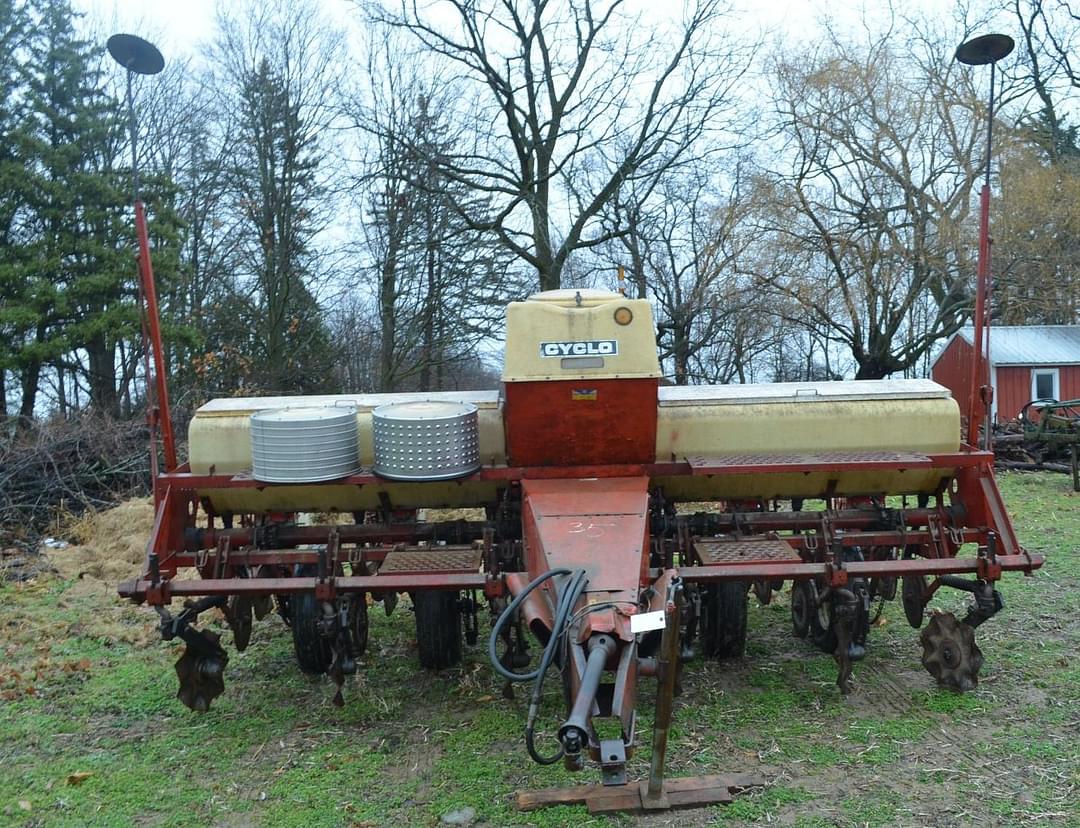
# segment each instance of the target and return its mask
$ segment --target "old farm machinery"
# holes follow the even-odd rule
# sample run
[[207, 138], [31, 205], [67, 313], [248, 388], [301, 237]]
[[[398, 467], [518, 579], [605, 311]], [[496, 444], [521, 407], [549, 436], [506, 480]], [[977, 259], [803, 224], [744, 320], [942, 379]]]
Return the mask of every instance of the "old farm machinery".
[[[223, 690], [229, 655], [218, 635], [197, 625], [202, 614], [216, 607], [228, 621], [235, 649], [247, 647], [253, 623], [276, 610], [290, 628], [299, 668], [334, 679], [337, 703], [368, 642], [369, 601], [392, 607], [403, 593], [412, 597], [420, 665], [437, 670], [460, 662], [464, 642], [478, 642], [487, 604], [491, 666], [508, 682], [534, 683], [524, 724], [526, 750], [540, 764], [599, 765], [603, 785], [521, 799], [522, 806], [584, 798], [594, 810], [685, 805], [729, 799], [730, 790], [753, 780], [736, 776], [663, 781], [663, 761], [679, 664], [696, 650], [710, 658], [732, 658], [744, 653], [748, 596], [767, 603], [777, 590], [790, 588], [793, 631], [836, 658], [840, 691], [852, 691], [852, 665], [866, 654], [873, 602], [900, 597], [908, 621], [922, 632], [923, 663], [940, 684], [960, 691], [975, 686], [982, 660], [972, 631], [1003, 606], [995, 585], [1006, 571], [1030, 573], [1043, 563], [1018, 543], [994, 478], [992, 454], [962, 442], [960, 408], [943, 387], [923, 380], [682, 387], [662, 386], [650, 303], [613, 293], [569, 290], [542, 293], [507, 307], [503, 388], [487, 392], [216, 399], [199, 408], [189, 425], [188, 462], [179, 465], [170, 424], [145, 224], [137, 204], [142, 276], [156, 378], [151, 424], [160, 430], [165, 468], [153, 476], [156, 517], [142, 574], [119, 586], [120, 595], [156, 609], [163, 637], [187, 643], [176, 667], [183, 704], [204, 711]], [[626, 765], [636, 746], [638, 682], [655, 676], [659, 680], [650, 779], [640, 786], [627, 780]], [[541, 738], [537, 724], [543, 679], [559, 671], [566, 711], [554, 734]], [[935, 613], [924, 627], [927, 605], [940, 588], [965, 589], [973, 598], [966, 617]], [[482, 508], [482, 520], [418, 520], [421, 509]], [[977, 435], [980, 397], [974, 374], [970, 432]], [[720, 505], [715, 511], [698, 511], [701, 501]]]
[[[413, 596], [420, 664], [437, 670], [459, 662], [463, 638], [476, 642], [485, 600], [494, 623], [489, 647], [495, 669], [508, 680], [541, 683], [551, 666], [561, 671], [568, 710], [552, 747], [535, 738], [538, 692], [534, 692], [525, 726], [527, 750], [537, 762], [598, 763], [606, 785], [625, 785], [625, 762], [635, 748], [637, 682], [649, 675], [673, 680], [680, 659], [695, 647], [708, 657], [739, 657], [744, 649], [748, 592], [763, 601], [790, 584], [793, 630], [837, 658], [840, 690], [851, 690], [851, 665], [865, 654], [872, 603], [899, 596], [912, 627], [923, 627], [925, 605], [942, 586], [967, 590], [974, 599], [965, 619], [936, 613], [922, 632], [923, 662], [939, 682], [960, 691], [976, 685], [981, 659], [972, 630], [1002, 607], [994, 583], [1007, 571], [1031, 572], [1043, 561], [1020, 548], [994, 479], [992, 455], [961, 443], [959, 406], [942, 387], [923, 380], [686, 387], [662, 387], [649, 302], [585, 290], [539, 294], [508, 306], [504, 389], [492, 392], [216, 399], [200, 408], [189, 425], [189, 462], [156, 475], [156, 520], [143, 575], [120, 586], [121, 595], [155, 606], [166, 638], [181, 637], [188, 645], [177, 666], [183, 703], [204, 711], [222, 690], [228, 656], [218, 636], [195, 626], [200, 614], [216, 606], [225, 612], [237, 649], [246, 647], [253, 619], [276, 609], [289, 624], [301, 670], [329, 674], [340, 688], [367, 645], [367, 594], [391, 605], [401, 592]], [[483, 507], [485, 520], [430, 522], [415, 519], [416, 509]], [[338, 513], [353, 522], [302, 525], [299, 513]], [[700, 512], [684, 503], [722, 502], [720, 511]], [[529, 636], [539, 643], [539, 663], [530, 670]], [[177, 615], [169, 607], [173, 598], [191, 599]]]

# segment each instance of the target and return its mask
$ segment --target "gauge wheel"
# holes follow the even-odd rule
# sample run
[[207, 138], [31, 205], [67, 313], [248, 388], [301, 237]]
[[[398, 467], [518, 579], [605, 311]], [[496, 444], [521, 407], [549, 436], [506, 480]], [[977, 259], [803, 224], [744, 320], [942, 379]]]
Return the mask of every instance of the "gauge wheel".
[[703, 652], [708, 657], [723, 659], [741, 657], [745, 650], [748, 604], [748, 583], [743, 581], [728, 581], [710, 585], [705, 588], [701, 635]]
[[412, 597], [415, 612], [416, 632], [420, 664], [427, 669], [439, 670], [457, 665], [462, 659], [462, 624], [458, 592], [439, 590], [416, 591]]

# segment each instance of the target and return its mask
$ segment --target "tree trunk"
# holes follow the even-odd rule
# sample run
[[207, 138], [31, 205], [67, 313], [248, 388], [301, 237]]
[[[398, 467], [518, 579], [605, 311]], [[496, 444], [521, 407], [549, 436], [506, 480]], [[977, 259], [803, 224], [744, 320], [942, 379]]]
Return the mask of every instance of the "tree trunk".
[[379, 391], [384, 393], [394, 390], [394, 360], [396, 337], [396, 319], [395, 315], [396, 293], [396, 253], [389, 249], [382, 268], [379, 291], [381, 336], [380, 341], [380, 358]]
[[[21, 384], [21, 402], [19, 416], [25, 423], [33, 419], [35, 405], [39, 386], [42, 361], [39, 357], [33, 357], [25, 365], [22, 373]], [[45, 323], [43, 321], [38, 324], [35, 334], [36, 343], [40, 344], [44, 342], [46, 331]]]
[[859, 367], [855, 377], [856, 380], [864, 380], [881, 379], [888, 375], [891, 371], [879, 359], [872, 357], [868, 357], [859, 361]]
[[689, 381], [688, 376], [688, 365], [690, 354], [690, 334], [689, 325], [681, 322], [675, 322], [672, 326], [672, 355], [674, 364], [675, 380], [675, 385], [687, 385]]
[[99, 410], [112, 416], [118, 416], [118, 403], [116, 383], [115, 349], [106, 340], [105, 335], [98, 335], [91, 338], [85, 346], [88, 358], [88, 377], [90, 389], [90, 404]]
[[426, 252], [427, 292], [423, 321], [421, 363], [419, 390], [424, 391], [432, 390], [431, 384], [434, 343], [434, 318], [436, 311], [437, 295], [435, 273], [435, 245], [429, 240]]
[[33, 419], [41, 367], [41, 360], [36, 358], [30, 360], [24, 368], [21, 383], [22, 396], [19, 414], [20, 418], [27, 421]]
[[68, 415], [68, 408], [65, 387], [65, 368], [58, 359], [53, 366], [56, 373], [57, 381], [57, 398], [58, 410], [61, 417], [66, 419]]

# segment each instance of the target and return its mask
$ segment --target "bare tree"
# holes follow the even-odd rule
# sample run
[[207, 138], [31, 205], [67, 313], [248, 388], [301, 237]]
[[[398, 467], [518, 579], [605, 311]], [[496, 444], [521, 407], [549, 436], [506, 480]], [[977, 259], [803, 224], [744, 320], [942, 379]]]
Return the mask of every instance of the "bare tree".
[[926, 36], [904, 24], [913, 33], [905, 39], [895, 31], [870, 36], [863, 44], [850, 43], [832, 30], [817, 49], [780, 58], [776, 64], [778, 123], [787, 139], [783, 155], [790, 167], [773, 165], [761, 188], [762, 228], [768, 232], [770, 256], [758, 258], [757, 277], [762, 289], [791, 301], [783, 311], [791, 323], [806, 328], [823, 342], [849, 350], [857, 365], [856, 378], [875, 378], [911, 369], [936, 341], [957, 329], [970, 311], [975, 252], [969, 220], [979, 138], [979, 104], [968, 73], [952, 61], [953, 40]]
[[1080, 13], [1074, 12], [1070, 3], [1065, 0], [1011, 0], [1011, 9], [1019, 25], [1021, 36], [1019, 44], [1019, 69], [1015, 94], [1019, 96], [1034, 94], [1037, 110], [1032, 114], [1025, 108], [1021, 121], [1053, 162], [1065, 155], [1077, 157], [1080, 153], [1077, 148], [1077, 124], [1067, 125], [1068, 107], [1063, 105], [1066, 99], [1080, 87], [1080, 64], [1075, 56], [1080, 42]]
[[717, 131], [734, 102], [733, 88], [745, 72], [753, 49], [722, 44], [720, 26], [726, 8], [720, 0], [703, 0], [692, 5], [669, 30], [637, 20], [627, 12], [625, 0], [583, 0], [571, 4], [539, 0], [452, 0], [422, 9], [415, 0], [403, 0], [396, 14], [376, 8], [375, 17], [389, 26], [410, 31], [424, 48], [455, 65], [477, 94], [464, 100], [457, 113], [474, 125], [474, 140], [428, 160], [439, 168], [442, 179], [487, 197], [481, 204], [453, 203], [472, 229], [495, 234], [503, 245], [535, 269], [541, 290], [560, 287], [563, 271], [573, 253], [602, 245], [623, 232], [624, 227], [602, 227], [598, 217], [620, 189], [633, 183], [648, 190], [675, 168], [705, 150], [710, 132]]
[[489, 236], [473, 229], [461, 216], [460, 209], [484, 210], [485, 196], [468, 192], [461, 183], [444, 179], [436, 160], [443, 157], [462, 141], [459, 130], [445, 117], [460, 89], [436, 74], [418, 78], [415, 64], [402, 58], [401, 44], [385, 30], [372, 38], [366, 83], [353, 93], [347, 110], [360, 138], [364, 161], [355, 192], [363, 217], [364, 255], [373, 278], [380, 333], [378, 388], [387, 391], [410, 387], [434, 391], [454, 384], [452, 376], [476, 359], [477, 349], [501, 326], [504, 303], [517, 292], [511, 256]]
[[619, 194], [612, 206], [612, 225], [624, 224], [625, 230], [612, 250], [613, 258], [630, 261], [630, 281], [637, 297], [655, 299], [660, 358], [675, 383], [747, 381], [753, 359], [770, 338], [771, 320], [763, 313], [752, 285], [739, 271], [739, 262], [755, 241], [745, 223], [751, 207], [744, 186], [742, 166], [727, 171], [717, 164], [700, 165], [670, 176], [643, 200], [633, 188]]
[[996, 200], [993, 219], [994, 235], [994, 315], [1005, 324], [1077, 324], [1080, 320], [1080, 165], [1080, 159], [1061, 158], [1055, 163], [1048, 160], [1040, 142], [1037, 147], [1031, 144], [1028, 131], [1013, 137], [1002, 153], [1000, 179], [1001, 197]]
[[335, 113], [333, 96], [341, 39], [309, 3], [276, 0], [265, 4], [249, 3], [236, 12], [223, 9], [219, 14], [219, 37], [214, 47], [215, 80], [236, 120], [230, 124], [232, 153], [229, 158], [230, 186], [242, 217], [238, 265], [252, 289], [250, 325], [260, 334], [255, 341], [262, 386], [278, 390], [313, 390], [326, 384], [331, 373], [329, 340], [316, 292], [324, 273], [313, 239], [326, 225], [330, 215], [325, 197], [333, 164], [327, 163], [328, 131]]

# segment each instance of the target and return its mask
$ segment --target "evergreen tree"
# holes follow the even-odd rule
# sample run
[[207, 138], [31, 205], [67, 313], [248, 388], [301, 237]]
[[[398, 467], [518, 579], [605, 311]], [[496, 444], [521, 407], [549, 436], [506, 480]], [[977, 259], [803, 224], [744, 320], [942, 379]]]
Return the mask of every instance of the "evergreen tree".
[[21, 343], [22, 393], [20, 415], [32, 417], [44, 368], [51, 366], [56, 372], [60, 407], [64, 409], [65, 374], [69, 371], [85, 378], [92, 404], [111, 413], [117, 410], [116, 348], [119, 338], [132, 336], [138, 325], [129, 268], [129, 236], [123, 214], [126, 199], [124, 175], [116, 166], [124, 144], [119, 104], [106, 95], [92, 46], [75, 33], [75, 14], [67, 0], [35, 0], [29, 4], [33, 30], [28, 42], [29, 70], [25, 121], [19, 137], [23, 157], [26, 213], [22, 228], [24, 247], [22, 312], [28, 328]]
[[19, 345], [33, 321], [32, 315], [26, 312], [24, 250], [20, 244], [19, 219], [25, 210], [24, 165], [19, 146], [25, 102], [25, 46], [28, 24], [25, 6], [12, 0], [0, 0], [0, 419], [8, 414], [8, 375], [19, 368]]
[[245, 241], [243, 263], [256, 288], [252, 305], [252, 330], [260, 331], [256, 355], [267, 390], [299, 393], [324, 389], [331, 376], [332, 360], [329, 335], [316, 300], [309, 287], [314, 259], [310, 241], [319, 228], [312, 217], [320, 194], [316, 178], [316, 132], [304, 118], [283, 77], [264, 57], [255, 69], [245, 74], [241, 88], [241, 114], [234, 167], [234, 180], [244, 217]]

